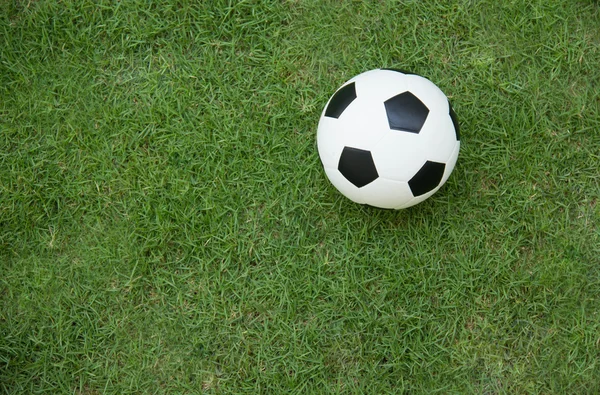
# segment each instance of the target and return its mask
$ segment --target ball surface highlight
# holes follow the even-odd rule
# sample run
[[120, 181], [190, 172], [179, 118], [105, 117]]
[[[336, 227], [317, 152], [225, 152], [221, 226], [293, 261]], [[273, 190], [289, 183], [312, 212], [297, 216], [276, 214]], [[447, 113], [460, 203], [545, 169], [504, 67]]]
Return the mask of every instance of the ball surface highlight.
[[437, 86], [424, 77], [393, 69], [376, 69], [359, 74], [342, 85], [329, 100], [321, 115], [317, 132], [317, 143], [319, 155], [327, 176], [333, 185], [344, 195], [355, 202], [382, 208], [400, 209], [412, 206], [423, 201], [432, 195], [446, 182], [456, 163], [460, 147], [459, 128], [456, 117], [446, 96]]

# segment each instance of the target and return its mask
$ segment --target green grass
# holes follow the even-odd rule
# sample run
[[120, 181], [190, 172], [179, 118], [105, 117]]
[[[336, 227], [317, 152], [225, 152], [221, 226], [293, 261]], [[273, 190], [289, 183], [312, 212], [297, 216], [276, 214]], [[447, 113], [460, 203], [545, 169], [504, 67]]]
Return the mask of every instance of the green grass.
[[[597, 2], [581, 0], [392, 2], [284, 1], [175, 1], [149, 5], [147, 1], [0, 1], [0, 389], [7, 393], [123, 394], [132, 393], [498, 393], [600, 393], [600, 99], [600, 8]], [[404, 211], [388, 211], [354, 205], [333, 189], [321, 169], [315, 142], [316, 124], [327, 98], [350, 76], [377, 67], [400, 67], [428, 76], [449, 95], [462, 123], [459, 163], [446, 185], [428, 201]]]

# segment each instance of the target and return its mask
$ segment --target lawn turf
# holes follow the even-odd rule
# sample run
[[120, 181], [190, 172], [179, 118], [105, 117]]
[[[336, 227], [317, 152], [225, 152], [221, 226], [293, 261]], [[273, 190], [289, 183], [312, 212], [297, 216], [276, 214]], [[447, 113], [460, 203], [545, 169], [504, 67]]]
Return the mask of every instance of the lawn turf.
[[[0, 389], [7, 393], [217, 393], [600, 393], [600, 100], [600, 7], [596, 1], [577, 0], [396, 2], [280, 1], [98, 1], [0, 1]], [[446, 185], [428, 201], [403, 211], [379, 210], [350, 203], [329, 184], [320, 165], [315, 142], [316, 125], [324, 104], [337, 87], [355, 74], [381, 66], [411, 70], [432, 79], [450, 98], [461, 122], [461, 151], [457, 165]]]

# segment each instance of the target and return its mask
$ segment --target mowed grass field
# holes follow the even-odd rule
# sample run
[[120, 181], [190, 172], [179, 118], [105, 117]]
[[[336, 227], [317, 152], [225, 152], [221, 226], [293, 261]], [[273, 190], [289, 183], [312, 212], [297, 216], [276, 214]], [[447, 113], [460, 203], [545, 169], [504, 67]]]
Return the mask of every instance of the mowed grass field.
[[[587, 0], [441, 1], [149, 1], [1, 0], [0, 5], [0, 391], [13, 394], [249, 393], [580, 393], [600, 393], [600, 5]], [[319, 163], [315, 137], [318, 118], [329, 97], [344, 81], [361, 72], [382, 66], [411, 70], [430, 78], [449, 96], [461, 122], [461, 151], [455, 171], [440, 191], [424, 203], [403, 211], [381, 210], [351, 203], [330, 185]]]

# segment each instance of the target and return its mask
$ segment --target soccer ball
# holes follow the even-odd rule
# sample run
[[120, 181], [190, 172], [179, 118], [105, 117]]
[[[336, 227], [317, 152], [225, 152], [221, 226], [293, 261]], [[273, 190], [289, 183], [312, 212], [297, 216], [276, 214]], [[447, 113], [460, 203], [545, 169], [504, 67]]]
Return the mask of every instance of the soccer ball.
[[400, 209], [412, 206], [423, 201], [435, 193], [448, 179], [457, 161], [460, 146], [458, 122], [447, 98], [437, 86], [424, 77], [394, 69], [376, 69], [359, 74], [342, 85], [329, 100], [321, 115], [317, 132], [317, 143], [319, 155], [327, 176], [333, 185], [344, 195], [355, 202], [382, 208]]

